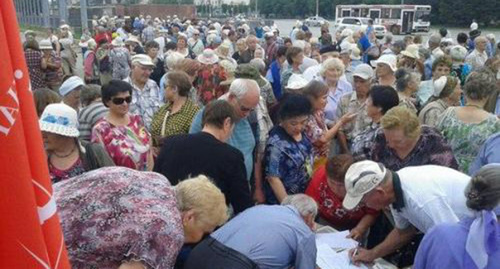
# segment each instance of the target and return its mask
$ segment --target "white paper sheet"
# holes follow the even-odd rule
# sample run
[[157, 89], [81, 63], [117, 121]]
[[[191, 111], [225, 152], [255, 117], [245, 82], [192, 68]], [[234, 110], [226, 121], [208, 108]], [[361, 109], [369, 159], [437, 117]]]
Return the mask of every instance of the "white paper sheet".
[[332, 248], [325, 244], [317, 245], [317, 255], [316, 264], [322, 269], [367, 269], [369, 268], [362, 264], [359, 267], [355, 265], [350, 263], [350, 259], [348, 255], [348, 251], [347, 250], [339, 252], [340, 253], [335, 252]]
[[322, 233], [316, 234], [316, 246], [320, 245], [325, 244], [335, 249], [350, 249], [354, 248], [358, 246], [358, 242], [352, 239], [348, 238], [345, 237], [349, 235], [349, 231], [345, 231], [332, 233]]

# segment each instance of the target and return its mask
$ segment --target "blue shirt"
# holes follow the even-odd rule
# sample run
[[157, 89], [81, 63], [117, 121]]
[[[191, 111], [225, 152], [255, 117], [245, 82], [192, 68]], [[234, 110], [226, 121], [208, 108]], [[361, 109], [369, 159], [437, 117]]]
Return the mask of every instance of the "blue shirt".
[[312, 231], [305, 223], [296, 208], [292, 206], [286, 206], [276, 205], [272, 206], [266, 205], [260, 205], [248, 209], [238, 215], [212, 234], [211, 236], [226, 246], [235, 250], [257, 263], [260, 269], [280, 269], [293, 267], [296, 269], [310, 269], [315, 268], [316, 258], [316, 251], [315, 235]]
[[494, 163], [500, 163], [500, 133], [496, 133], [488, 138], [480, 149], [478, 154], [476, 158], [470, 166], [469, 171], [469, 175], [472, 176], [483, 166], [487, 164]]
[[337, 83], [337, 88], [334, 94], [330, 91], [328, 92], [327, 103], [326, 107], [325, 108], [325, 117], [326, 121], [325, 122], [329, 125], [333, 123], [337, 120], [337, 108], [339, 103], [342, 96], [353, 91], [351, 84], [348, 82], [343, 80], [339, 80]]
[[[442, 224], [434, 227], [426, 233], [417, 251], [414, 264], [412, 269], [438, 269], [442, 268], [473, 269], [478, 268], [475, 266], [471, 267], [463, 262], [468, 254], [465, 249], [466, 242], [470, 226], [474, 219], [470, 218], [466, 218], [456, 224]], [[497, 234], [497, 238], [491, 238], [496, 241], [497, 249], [489, 257], [486, 269], [491, 269], [498, 268], [500, 259], [500, 234]], [[497, 230], [500, 230], [500, 224], [497, 224]]]
[[[250, 124], [246, 118], [235, 123], [232, 135], [226, 142], [230, 145], [241, 151], [244, 157], [245, 167], [246, 167], [247, 179], [250, 180], [251, 174], [253, 170], [253, 152], [256, 145], [256, 140], [253, 134]], [[202, 117], [204, 110], [204, 108], [198, 112], [193, 120], [189, 133], [199, 133], [202, 129]]]

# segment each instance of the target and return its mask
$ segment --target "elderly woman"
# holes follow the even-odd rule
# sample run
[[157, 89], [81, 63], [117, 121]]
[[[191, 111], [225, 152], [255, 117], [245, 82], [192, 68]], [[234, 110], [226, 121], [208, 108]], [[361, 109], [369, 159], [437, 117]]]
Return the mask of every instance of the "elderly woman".
[[228, 219], [224, 195], [209, 179], [203, 176], [185, 180], [173, 188], [165, 177], [157, 173], [141, 172], [122, 167], [111, 167], [97, 170], [54, 185], [54, 191], [69, 258], [73, 268], [134, 269], [173, 268], [177, 257], [183, 244], [197, 243], [205, 235], [224, 223]]
[[42, 40], [40, 43], [40, 49], [42, 52], [42, 58], [41, 67], [44, 72], [44, 79], [47, 86], [48, 87], [55, 91], [58, 91], [60, 86], [62, 82], [62, 76], [61, 59], [56, 53], [53, 49], [52, 45], [49, 40]]
[[102, 144], [114, 161], [116, 165], [144, 171], [153, 169], [153, 159], [151, 147], [151, 138], [142, 121], [140, 115], [133, 115], [129, 114], [129, 107], [132, 100], [132, 86], [125, 81], [113, 80], [110, 83], [102, 87], [102, 101], [105, 106], [109, 108], [107, 115], [103, 118], [93, 127], [91, 141]]
[[228, 40], [227, 40], [223, 42], [215, 51], [218, 56], [220, 60], [220, 61], [225, 60], [232, 62], [235, 65], [237, 65], [237, 61], [233, 59], [229, 53], [230, 53], [231, 42]]
[[275, 60], [271, 63], [268, 71], [266, 75], [266, 79], [271, 83], [273, 90], [274, 95], [278, 101], [281, 99], [283, 92], [281, 81], [281, 72], [284, 68], [283, 69], [286, 59], [287, 47], [281, 46], [277, 49]]
[[420, 111], [419, 116], [420, 123], [431, 126], [436, 126], [442, 114], [448, 107], [453, 106], [458, 106], [460, 103], [461, 94], [462, 92], [459, 79], [455, 77], [449, 76], [443, 76], [438, 79], [434, 81], [434, 94], [430, 99], [428, 104]]
[[329, 89], [327, 99], [327, 103], [325, 109], [325, 114], [326, 122], [327, 126], [331, 127], [338, 120], [337, 115], [337, 108], [340, 102], [341, 98], [344, 94], [349, 93], [353, 91], [352, 86], [349, 82], [339, 79], [344, 73], [345, 67], [341, 60], [336, 58], [332, 58], [323, 62], [320, 71], [321, 80], [326, 84]]
[[146, 43], [144, 49], [145, 47], [146, 54], [152, 59], [153, 63], [155, 66], [150, 76], [150, 78], [154, 81], [159, 85], [161, 79], [165, 73], [164, 65], [164, 61], [159, 57], [159, 45], [156, 41], [152, 40]]
[[319, 81], [313, 80], [306, 86], [302, 92], [310, 101], [312, 105], [313, 112], [306, 125], [305, 133], [313, 145], [313, 151], [315, 158], [315, 168], [319, 165], [324, 164], [328, 155], [329, 145], [330, 141], [334, 138], [342, 126], [352, 120], [356, 115], [349, 113], [340, 118], [332, 128], [328, 129], [326, 125], [325, 114], [324, 112], [329, 92], [328, 87], [323, 83]]
[[496, 164], [492, 164], [483, 167], [471, 180], [465, 191], [466, 200], [467, 207], [476, 213], [474, 218], [466, 218], [457, 223], [444, 224], [438, 225], [426, 233], [417, 251], [413, 268], [418, 269], [459, 268], [476, 268], [493, 269], [498, 267], [498, 261], [500, 261], [500, 238], [498, 232], [500, 229], [500, 224], [497, 219], [497, 215], [500, 214], [500, 182], [498, 179], [500, 175], [500, 165]]
[[93, 84], [89, 84], [84, 86], [82, 90], [80, 95], [81, 99], [82, 108], [79, 113], [78, 118], [79, 123], [80, 139], [86, 141], [90, 141], [91, 137], [92, 129], [98, 121], [104, 117], [108, 113], [108, 108], [102, 103], [101, 92], [101, 86]]
[[236, 41], [236, 49], [237, 49], [232, 56], [232, 58], [238, 62], [240, 59], [243, 52], [247, 50], [246, 40], [243, 38], [241, 38]]
[[224, 94], [224, 87], [219, 84], [225, 80], [225, 73], [219, 65], [219, 58], [212, 49], [205, 49], [203, 53], [197, 57], [197, 61], [201, 63], [202, 66], [198, 73], [198, 77], [195, 83], [197, 90], [198, 98], [203, 106], [204, 105], [213, 100], [218, 98]]
[[38, 42], [33, 39], [29, 39], [31, 40], [26, 41], [24, 46], [25, 46], [24, 50], [26, 62], [28, 69], [32, 89], [35, 90], [41, 88], [45, 88], [46, 84], [44, 80], [44, 73], [42, 69], [42, 59], [43, 55], [40, 51]]
[[185, 72], [189, 77], [189, 78], [191, 85], [190, 93], [189, 95], [192, 101], [199, 106], [200, 104], [197, 94], [196, 89], [193, 85], [197, 78], [197, 75], [200, 69], [201, 69], [201, 65], [198, 61], [186, 58], [181, 60], [175, 65], [175, 70]]
[[281, 71], [281, 84], [284, 90], [285, 87], [288, 83], [289, 78], [294, 74], [302, 74], [302, 72], [299, 67], [303, 62], [304, 57], [303, 50], [300, 48], [296, 47], [292, 47], [287, 49], [286, 55], [286, 59], [288, 64], [287, 68]]
[[378, 85], [372, 87], [368, 94], [368, 97], [366, 101], [366, 109], [367, 115], [372, 121], [371, 125], [353, 139], [351, 147], [351, 152], [357, 162], [358, 161], [371, 158], [372, 148], [375, 137], [380, 126], [380, 121], [387, 111], [394, 107], [399, 105], [399, 97], [396, 91], [391, 86], [382, 86]]
[[113, 47], [109, 52], [109, 57], [110, 63], [112, 67], [112, 79], [122, 80], [128, 77], [130, 72], [130, 68], [131, 56], [129, 50], [124, 47], [124, 43], [120, 37], [116, 37], [112, 42]]
[[383, 164], [389, 169], [396, 171], [408, 166], [413, 166], [433, 164], [457, 169], [458, 165], [450, 146], [439, 132], [433, 128], [425, 125], [421, 126], [418, 119], [417, 115], [407, 108], [400, 105], [389, 110], [380, 120], [381, 128], [377, 133], [372, 148], [372, 160]]
[[100, 84], [100, 76], [99, 65], [97, 60], [95, 51], [97, 47], [97, 43], [92, 39], [91, 38], [88, 42], [88, 48], [83, 56], [84, 74], [84, 79], [85, 83], [90, 84]]
[[37, 115], [39, 117], [41, 116], [45, 108], [49, 105], [55, 103], [60, 103], [62, 99], [60, 95], [56, 92], [50, 89], [46, 88], [40, 88], [33, 92], [34, 101], [36, 109]]
[[472, 69], [472, 68], [469, 64], [465, 63], [465, 59], [468, 53], [466, 48], [460, 45], [456, 45], [450, 48], [450, 56], [452, 60], [452, 67], [451, 74], [456, 77], [460, 79], [461, 83], [461, 86], [464, 86], [466, 80]]
[[188, 43], [187, 36], [184, 34], [181, 33], [177, 35], [177, 46], [175, 51], [179, 53], [184, 57], [186, 58], [195, 59], [195, 55], [194, 54], [188, 46]]
[[467, 173], [470, 164], [478, 153], [481, 146], [489, 136], [500, 131], [500, 121], [497, 116], [484, 110], [484, 106], [492, 92], [496, 90], [496, 83], [495, 74], [485, 70], [484, 71], [471, 73], [464, 87], [464, 91], [466, 103], [465, 107], [450, 107], [445, 111], [436, 127], [440, 130], [451, 146], [458, 162], [460, 171]]
[[395, 74], [396, 80], [396, 89], [400, 98], [400, 106], [403, 106], [409, 109], [416, 114], [418, 110], [415, 105], [416, 101], [413, 96], [417, 92], [420, 82], [421, 74], [415, 71], [408, 69], [401, 68], [397, 70]]
[[257, 81], [261, 90], [260, 91], [262, 97], [265, 101], [266, 104], [268, 108], [275, 104], [277, 100], [276, 99], [271, 84], [264, 76], [266, 72], [266, 65], [263, 59], [258, 59], [256, 58], [251, 60], [249, 64], [256, 68], [259, 72], [259, 78]]
[[100, 145], [83, 142], [78, 141], [79, 132], [77, 127], [78, 125], [77, 112], [70, 107], [61, 103], [48, 105], [43, 112], [39, 120], [40, 127], [42, 134], [45, 148], [48, 157], [49, 175], [53, 183], [68, 179], [94, 169], [106, 166], [113, 166], [114, 164], [106, 152]]
[[341, 154], [329, 159], [327, 163], [316, 170], [308, 187], [305, 193], [316, 201], [318, 205], [320, 220], [325, 222], [332, 227], [338, 230], [350, 230], [350, 237], [356, 240], [360, 240], [374, 222], [378, 213], [376, 210], [368, 208], [364, 205], [359, 205], [352, 210], [343, 209], [342, 202], [346, 194], [344, 181], [347, 170], [354, 161], [351, 155]]
[[288, 194], [304, 193], [311, 175], [313, 160], [311, 141], [305, 136], [304, 130], [308, 119], [312, 112], [312, 107], [310, 102], [306, 97], [295, 94], [291, 94], [284, 99], [279, 112], [280, 120], [280, 124], [271, 129], [264, 154], [263, 167], [264, 190], [267, 204], [279, 204]]
[[67, 105], [71, 107], [78, 112], [81, 106], [80, 94], [84, 84], [83, 80], [77, 76], [72, 76], [64, 81], [59, 90], [59, 92], [62, 97], [62, 102]]
[[77, 56], [76, 52], [72, 49], [73, 40], [68, 31], [62, 31], [61, 34], [59, 41], [61, 45], [62, 48], [61, 53], [63, 73], [63, 77], [72, 76], [76, 71], [76, 66], [75, 68]]
[[154, 114], [152, 123], [151, 132], [153, 139], [153, 148], [160, 148], [162, 144], [162, 140], [167, 137], [180, 134], [187, 134], [189, 130], [194, 117], [200, 108], [188, 97], [192, 86], [188, 75], [182, 71], [172, 71], [167, 74], [167, 82], [165, 88], [165, 99], [168, 102], [164, 105]]

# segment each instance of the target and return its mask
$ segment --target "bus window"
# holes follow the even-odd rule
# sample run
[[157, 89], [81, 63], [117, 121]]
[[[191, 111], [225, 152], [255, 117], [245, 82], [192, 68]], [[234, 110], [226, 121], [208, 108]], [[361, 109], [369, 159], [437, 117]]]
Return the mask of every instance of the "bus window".
[[417, 11], [415, 12], [414, 21], [419, 21], [419, 20], [423, 22], [429, 22], [430, 20], [430, 11]]
[[344, 17], [348, 17], [352, 14], [349, 14], [352, 12], [348, 9], [342, 9], [342, 15], [340, 16]]
[[353, 9], [352, 12], [352, 16], [355, 17], [359, 17], [360, 15], [360, 10], [358, 9]]
[[360, 17], [368, 17], [369, 9], [367, 8], [363, 8], [362, 10], [361, 8], [361, 13]]
[[386, 19], [390, 18], [390, 9], [386, 8], [385, 9], [381, 9], [381, 17], [382, 19]]
[[392, 9], [391, 15], [391, 19], [400, 19], [401, 17], [401, 9]]

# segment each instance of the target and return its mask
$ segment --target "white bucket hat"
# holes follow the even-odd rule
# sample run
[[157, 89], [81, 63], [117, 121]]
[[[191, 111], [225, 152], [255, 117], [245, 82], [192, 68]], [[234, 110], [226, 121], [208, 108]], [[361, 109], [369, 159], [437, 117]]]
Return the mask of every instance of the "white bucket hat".
[[362, 78], [363, 80], [367, 80], [373, 78], [375, 74], [374, 73], [373, 69], [370, 65], [366, 64], [359, 64], [354, 70], [353, 75], [351, 76], [355, 77], [354, 76]]
[[140, 65], [147, 66], [155, 67], [155, 65], [152, 60], [148, 55], [142, 54], [138, 54], [133, 56], [132, 55], [131, 61], [134, 65], [134, 63], [139, 63]]
[[377, 163], [372, 161], [367, 160], [352, 164], [346, 172], [345, 181], [346, 195], [343, 201], [343, 207], [349, 210], [354, 209], [362, 199], [364, 195], [371, 191], [381, 183], [385, 177], [387, 170], [381, 163]]
[[411, 44], [406, 47], [406, 49], [401, 52], [402, 55], [415, 59], [419, 59], [419, 46], [415, 44]]
[[43, 131], [64, 136], [69, 137], [79, 137], [78, 122], [77, 113], [74, 109], [67, 105], [62, 103], [57, 103], [48, 105], [44, 110], [39, 120], [40, 129]]
[[53, 50], [52, 43], [51, 44], [50, 40], [46, 39], [45, 40], [41, 40], [39, 44], [39, 49], [42, 50]]
[[73, 76], [64, 81], [59, 90], [59, 94], [60, 92], [61, 96], [65, 96], [69, 94], [72, 91], [81, 86], [84, 86], [84, 82], [80, 77], [76, 76]]
[[287, 89], [294, 90], [298, 90], [304, 88], [309, 82], [309, 81], [299, 74], [292, 74], [290, 77], [286, 86]]
[[111, 41], [112, 46], [117, 47], [122, 47], [124, 44], [123, 40], [121, 39], [123, 38], [117, 37], [114, 39], [113, 39], [112, 43]]
[[397, 69], [397, 59], [395, 55], [385, 54], [387, 55], [383, 55], [377, 60], [373, 60], [370, 62], [373, 67], [376, 67], [378, 63], [382, 63], [388, 65], [394, 73]]
[[219, 58], [212, 49], [205, 49], [202, 54], [197, 57], [197, 59], [200, 63], [209, 65], [217, 63], [219, 60]]

